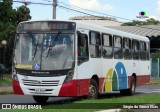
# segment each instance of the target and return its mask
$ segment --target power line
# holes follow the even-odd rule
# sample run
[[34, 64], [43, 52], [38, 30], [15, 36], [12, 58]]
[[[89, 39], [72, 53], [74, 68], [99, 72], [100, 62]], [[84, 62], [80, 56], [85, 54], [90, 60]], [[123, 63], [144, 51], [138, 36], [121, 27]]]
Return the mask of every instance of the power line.
[[[98, 16], [91, 14], [87, 13], [74, 9], [69, 8], [64, 6], [58, 5], [56, 6], [60, 6], [58, 7], [62, 8], [74, 11], [80, 13], [91, 16], [100, 18], [104, 19], [104, 17]], [[116, 20], [112, 20], [110, 21], [120, 22], [118, 23], [122, 23], [124, 22], [114, 21]]]
[[52, 4], [46, 3], [39, 3], [31, 2], [23, 1], [25, 2], [21, 1], [14, 1], [12, 2], [23, 3], [23, 4], [27, 3], [39, 5], [53, 5], [53, 2]]
[[[125, 20], [131, 21], [133, 20], [121, 17], [111, 15], [102, 13], [100, 12], [95, 11], [83, 8], [73, 5], [70, 5], [62, 2], [58, 2], [58, 3], [62, 3], [62, 4], [74, 7], [85, 10], [91, 12], [104, 15], [109, 16], [115, 18], [117, 18]], [[70, 7], [69, 9], [71, 9]], [[80, 12], [81, 12], [81, 11], [80, 10]], [[122, 23], [122, 22], [121, 21], [121, 23]]]
[[[104, 17], [98, 16], [91, 14], [81, 11], [71, 8], [66, 7], [58, 4], [58, 3], [62, 3], [66, 5], [68, 5], [62, 2], [58, 2], [57, 5], [57, 6], [61, 8], [66, 9], [80, 13], [91, 16], [100, 18], [104, 19]], [[120, 17], [110, 15], [106, 14], [91, 10], [78, 7], [79, 6], [73, 6], [75, 7], [85, 10], [96, 13], [109, 16], [116, 18], [118, 18], [126, 20], [133, 21], [133, 20]], [[53, 5], [53, 3], [51, 4], [45, 3], [41, 3], [29, 2], [32, 4], [45, 5]], [[139, 27], [147, 29], [158, 30], [159, 32], [160, 29], [149, 28], [147, 27], [141, 26], [137, 26], [135, 27]], [[12, 1], [14, 2], [23, 3], [25, 2], [19, 1]], [[114, 21], [120, 23], [124, 23], [123, 22], [115, 21], [116, 20], [111, 20], [109, 21]], [[74, 5], [70, 5], [72, 6]]]

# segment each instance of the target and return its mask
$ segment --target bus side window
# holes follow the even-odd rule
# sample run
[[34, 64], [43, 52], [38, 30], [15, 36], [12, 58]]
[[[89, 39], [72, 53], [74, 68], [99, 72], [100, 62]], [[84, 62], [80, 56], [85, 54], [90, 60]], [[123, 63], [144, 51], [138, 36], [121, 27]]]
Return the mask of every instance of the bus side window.
[[123, 47], [124, 55], [124, 59], [131, 59], [132, 57], [131, 43], [131, 39], [124, 37], [123, 40]]
[[123, 58], [123, 54], [122, 43], [122, 37], [118, 36], [114, 36], [114, 58], [117, 59], [122, 59]]
[[135, 40], [134, 41], [133, 39], [132, 44], [133, 58], [135, 60], [139, 60], [139, 41]]
[[146, 60], [146, 43], [142, 41], [140, 41], [140, 59], [145, 60]]
[[92, 58], [100, 58], [101, 56], [101, 44], [100, 33], [98, 32], [92, 31], [91, 30], [89, 34], [90, 40], [90, 54]]
[[148, 61], [150, 58], [150, 46], [149, 42], [146, 42], [146, 51], [147, 57], [146, 57]]
[[104, 58], [112, 58], [113, 57], [113, 53], [112, 42], [112, 35], [108, 34], [104, 34], [103, 33], [102, 38], [103, 52], [102, 53]]
[[78, 37], [78, 62], [79, 64], [83, 62], [88, 60], [89, 59], [88, 46], [88, 38], [86, 34], [79, 34]]

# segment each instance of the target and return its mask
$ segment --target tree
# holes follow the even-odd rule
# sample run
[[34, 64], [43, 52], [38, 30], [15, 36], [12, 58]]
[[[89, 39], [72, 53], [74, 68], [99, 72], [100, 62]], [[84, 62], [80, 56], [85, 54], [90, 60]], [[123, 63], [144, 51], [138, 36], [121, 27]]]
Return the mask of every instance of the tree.
[[133, 22], [126, 22], [121, 25], [122, 26], [131, 26], [144, 25], [156, 25], [160, 24], [160, 21], [158, 20], [156, 20], [152, 18], [149, 18], [151, 19], [146, 19], [148, 20], [144, 21], [133, 20]]
[[[8, 40], [8, 36], [9, 32], [16, 30], [16, 28], [19, 23], [19, 22], [26, 21], [31, 19], [30, 12], [29, 7], [28, 9], [25, 5], [24, 7], [23, 5], [16, 9], [14, 9], [12, 8], [13, 0], [2, 0], [2, 2], [0, 2], [0, 50], [3, 50], [1, 42], [3, 40]], [[8, 59], [7, 59], [6, 63], [9, 67], [11, 64], [11, 58], [12, 52], [12, 48], [7, 48], [8, 50], [7, 55]], [[2, 58], [2, 52], [0, 55], [0, 58]]]
[[11, 31], [15, 30], [17, 26], [20, 22], [29, 20], [31, 19], [29, 7], [28, 9], [27, 7], [22, 5], [23, 6], [20, 6], [17, 10], [12, 8], [13, 0], [1, 0], [4, 2], [0, 2], [0, 41], [4, 39], [8, 40], [7, 37], [8, 33]]
[[20, 6], [17, 10], [17, 21], [18, 23], [22, 21], [26, 21], [31, 19], [29, 7], [28, 9], [27, 7], [23, 5], [24, 6]]

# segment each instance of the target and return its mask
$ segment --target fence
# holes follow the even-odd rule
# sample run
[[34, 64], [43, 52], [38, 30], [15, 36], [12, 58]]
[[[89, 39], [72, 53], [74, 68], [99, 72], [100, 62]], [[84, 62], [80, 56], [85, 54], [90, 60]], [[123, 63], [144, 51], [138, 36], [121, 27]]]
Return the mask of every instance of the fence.
[[157, 60], [152, 61], [152, 58], [151, 61], [151, 79], [160, 79], [160, 58], [155, 59]]

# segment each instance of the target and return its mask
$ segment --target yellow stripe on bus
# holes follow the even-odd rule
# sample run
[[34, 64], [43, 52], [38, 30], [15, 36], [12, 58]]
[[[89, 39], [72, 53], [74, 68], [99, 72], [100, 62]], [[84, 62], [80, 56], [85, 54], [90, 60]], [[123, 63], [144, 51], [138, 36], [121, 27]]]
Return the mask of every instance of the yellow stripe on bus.
[[105, 87], [105, 92], [111, 92], [112, 90], [112, 80], [113, 68], [110, 68], [106, 76]]
[[23, 65], [19, 64], [15, 66], [17, 67], [15, 68], [21, 68], [32, 69], [32, 65]]

